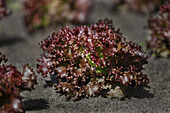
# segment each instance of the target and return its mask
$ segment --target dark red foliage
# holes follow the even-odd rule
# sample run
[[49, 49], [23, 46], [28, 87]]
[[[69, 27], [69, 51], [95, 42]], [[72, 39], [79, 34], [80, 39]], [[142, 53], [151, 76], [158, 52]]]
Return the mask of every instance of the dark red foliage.
[[70, 21], [74, 23], [79, 23], [81, 24], [87, 22], [88, 13], [92, 3], [92, 0], [26, 0], [23, 4], [23, 5], [25, 12], [25, 23], [29, 30], [30, 31], [32, 31], [38, 28], [47, 26], [48, 25], [52, 23], [58, 23], [68, 21]]
[[159, 15], [158, 13], [157, 17], [150, 16], [149, 21], [148, 19], [149, 28], [151, 32], [151, 34], [147, 42], [148, 46], [148, 48], [151, 48], [153, 53], [155, 53], [157, 57], [158, 56], [165, 57], [170, 57], [170, 4], [165, 4], [167, 5], [162, 5], [160, 8]]
[[5, 16], [9, 15], [11, 12], [7, 7], [6, 4], [5, 0], [0, 0], [0, 19], [4, 17]]
[[116, 8], [123, 5], [126, 5], [128, 8], [129, 9], [143, 13], [147, 13], [152, 12], [156, 10], [160, 7], [161, 4], [170, 3], [170, 0], [111, 0], [113, 3], [113, 7]]
[[5, 55], [0, 52], [0, 65], [2, 61], [6, 62], [7, 60], [6, 55]]
[[[20, 96], [20, 92], [24, 90], [29, 90], [30, 92], [33, 88], [34, 90], [34, 86], [37, 82], [36, 81], [36, 76], [32, 69], [26, 64], [25, 63], [23, 71], [22, 73], [18, 71], [16, 67], [11, 65], [0, 64], [0, 112], [3, 113], [17, 113], [24, 112], [23, 109], [22, 101], [22, 97]], [[0, 54], [0, 61], [5, 60], [6, 60], [3, 54], [1, 52]]]
[[76, 99], [80, 99], [82, 97], [94, 97], [98, 95], [102, 95], [104, 91], [109, 92], [113, 87], [113, 89], [117, 86], [123, 87], [124, 86], [132, 86], [136, 87], [140, 85], [148, 83], [148, 79], [146, 75], [142, 73], [142, 66], [147, 63], [147, 57], [143, 51], [142, 52], [142, 47], [135, 43], [126, 41], [126, 40], [119, 31], [114, 28], [111, 20], [106, 19], [104, 20], [100, 20], [95, 24], [94, 24], [89, 27], [85, 26], [77, 27], [70, 29], [69, 27], [63, 28], [49, 36], [40, 43], [41, 47], [44, 52], [39, 60], [37, 60], [41, 63], [37, 65], [37, 69], [45, 78], [50, 74], [54, 74], [56, 77], [57, 83], [55, 86], [58, 92], [64, 93], [68, 99], [72, 97], [76, 97]]

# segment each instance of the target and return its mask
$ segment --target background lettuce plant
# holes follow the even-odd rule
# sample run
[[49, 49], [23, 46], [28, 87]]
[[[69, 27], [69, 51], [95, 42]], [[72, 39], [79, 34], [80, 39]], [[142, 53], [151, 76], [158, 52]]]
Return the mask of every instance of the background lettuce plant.
[[0, 19], [4, 17], [5, 16], [9, 15], [11, 13], [10, 9], [8, 9], [6, 5], [6, 1], [4, 0], [0, 0]]
[[30, 91], [35, 88], [34, 87], [34, 86], [37, 82], [36, 83], [37, 78], [35, 74], [32, 69], [27, 65], [29, 64], [25, 64], [23, 68], [23, 72], [18, 71], [16, 67], [12, 65], [6, 65], [4, 64], [7, 60], [5, 55], [0, 52], [0, 112], [3, 113], [17, 113], [24, 112], [22, 102], [22, 97], [20, 96], [20, 92], [26, 90]]
[[147, 44], [148, 48], [151, 48], [153, 54], [157, 56], [164, 57], [170, 57], [170, 4], [165, 4], [167, 5], [162, 5], [160, 8], [159, 14], [156, 15], [156, 17], [150, 16], [148, 21], [148, 25], [151, 32], [149, 39], [147, 40]]
[[23, 8], [25, 11], [25, 23], [29, 30], [31, 31], [41, 27], [44, 27], [52, 23], [59, 23], [68, 21], [71, 22], [81, 24], [87, 22], [87, 18], [88, 16], [89, 10], [92, 4], [92, 0], [25, 0], [23, 4]]
[[125, 6], [129, 9], [139, 12], [143, 13], [147, 13], [152, 12], [156, 10], [160, 7], [161, 4], [170, 3], [170, 0], [111, 0], [113, 4], [113, 7], [116, 9], [120, 7], [121, 6]]

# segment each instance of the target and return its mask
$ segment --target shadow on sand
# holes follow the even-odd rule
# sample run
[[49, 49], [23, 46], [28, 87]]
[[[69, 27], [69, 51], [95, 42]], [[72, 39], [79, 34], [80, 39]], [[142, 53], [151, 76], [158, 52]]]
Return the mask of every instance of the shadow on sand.
[[144, 87], [135, 87], [137, 88], [129, 87], [130, 88], [126, 89], [125, 94], [126, 97], [130, 99], [130, 98], [134, 97], [135, 98], [141, 99], [148, 98], [154, 98], [154, 94], [150, 93], [149, 91], [150, 87], [149, 86], [145, 87], [148, 89], [144, 89]]
[[37, 99], [33, 100], [28, 100], [23, 102], [25, 107], [25, 111], [38, 110], [47, 109], [49, 106], [47, 101], [43, 99]]
[[22, 43], [26, 41], [21, 37], [19, 36], [12, 36], [4, 34], [1, 34], [0, 37], [0, 47], [13, 45], [17, 43]]

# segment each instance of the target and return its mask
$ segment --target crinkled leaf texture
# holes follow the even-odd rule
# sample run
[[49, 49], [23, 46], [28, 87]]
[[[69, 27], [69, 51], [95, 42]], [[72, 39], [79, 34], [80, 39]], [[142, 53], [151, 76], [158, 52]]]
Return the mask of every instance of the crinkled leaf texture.
[[52, 74], [56, 76], [57, 84], [55, 84], [56, 90], [61, 93], [66, 95], [66, 98], [69, 99], [74, 96], [76, 101], [77, 100], [83, 97], [93, 97], [114, 92], [114, 94], [120, 94], [110, 90], [115, 88], [115, 91], [119, 91], [117, 86], [124, 87], [131, 86], [136, 87], [140, 85], [145, 84], [149, 81], [147, 77], [142, 71], [142, 66], [147, 63], [147, 57], [143, 51], [142, 52], [142, 47], [135, 43], [126, 41], [126, 40], [119, 31], [114, 28], [110, 19], [106, 19], [104, 20], [100, 20], [95, 24], [94, 24], [89, 27], [85, 26], [77, 27], [71, 29], [67, 27], [61, 29], [49, 36], [40, 43], [41, 47], [44, 51], [39, 60], [38, 58], [39, 63], [37, 66], [37, 71], [41, 73], [46, 78], [48, 74]]
[[[29, 90], [30, 92], [33, 88], [34, 90], [34, 85], [38, 82], [35, 80], [37, 80], [36, 76], [32, 69], [26, 63], [24, 66], [23, 73], [19, 72], [15, 66], [11, 65], [0, 64], [0, 112], [3, 113], [17, 113], [24, 112], [23, 109], [22, 101], [22, 97], [20, 96], [20, 92], [24, 90]], [[5, 55], [0, 52], [0, 63], [3, 61], [7, 61]]]

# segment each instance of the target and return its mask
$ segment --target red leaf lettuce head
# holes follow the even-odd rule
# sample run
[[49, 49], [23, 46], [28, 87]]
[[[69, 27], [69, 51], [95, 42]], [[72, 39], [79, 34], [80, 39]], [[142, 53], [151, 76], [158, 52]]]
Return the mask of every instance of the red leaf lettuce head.
[[37, 66], [37, 71], [41, 73], [45, 78], [50, 74], [55, 75], [57, 83], [55, 86], [58, 92], [64, 93], [68, 99], [72, 97], [76, 97], [76, 99], [80, 99], [82, 97], [94, 97], [100, 95], [105, 91], [109, 91], [114, 88], [116, 90], [120, 88], [115, 86], [137, 86], [148, 83], [148, 79], [146, 75], [142, 73], [143, 65], [147, 63], [147, 57], [143, 51], [142, 52], [142, 47], [135, 43], [126, 41], [126, 40], [119, 31], [114, 28], [110, 19], [106, 19], [104, 20], [99, 20], [96, 24], [92, 24], [90, 27], [86, 26], [82, 26], [71, 29], [67, 27], [61, 29], [49, 36], [40, 43], [43, 53], [40, 59], [38, 59], [39, 63]]
[[148, 25], [151, 32], [149, 39], [147, 40], [147, 44], [148, 48], [151, 48], [152, 52], [157, 55], [155, 56], [166, 57], [170, 57], [170, 4], [164, 4], [166, 5], [162, 5], [160, 8], [159, 14], [156, 17], [150, 16], [148, 20]]
[[[29, 90], [30, 92], [33, 88], [34, 90], [34, 86], [37, 82], [36, 81], [36, 76], [32, 69], [26, 63], [24, 66], [23, 73], [19, 72], [15, 66], [11, 65], [0, 64], [0, 112], [10, 113], [15, 112], [15, 113], [24, 112], [23, 109], [22, 101], [22, 97], [20, 96], [20, 92], [24, 90]], [[1, 52], [0, 54], [0, 61], [5, 60], [7, 60], [3, 54]]]
[[90, 8], [92, 4], [92, 0], [26, 0], [25, 2], [24, 0], [23, 6], [25, 13], [25, 23], [28, 28], [29, 31], [32, 31], [38, 28], [47, 26], [49, 24], [58, 22], [59, 23], [67, 21], [80, 24], [88, 22], [87, 21], [88, 15]]

